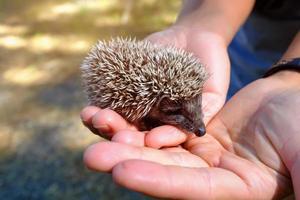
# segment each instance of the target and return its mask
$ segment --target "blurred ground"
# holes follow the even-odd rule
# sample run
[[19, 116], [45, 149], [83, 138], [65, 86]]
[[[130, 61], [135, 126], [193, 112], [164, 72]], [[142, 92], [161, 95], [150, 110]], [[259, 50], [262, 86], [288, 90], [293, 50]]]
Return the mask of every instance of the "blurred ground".
[[0, 164], [0, 199], [92, 199], [134, 199], [149, 198], [139, 194], [131, 192], [114, 184], [109, 175], [89, 172], [82, 164], [82, 151], [90, 144], [99, 140], [99, 138], [89, 133], [81, 124], [78, 114], [85, 103], [84, 95], [81, 88], [79, 66], [83, 58], [92, 44], [99, 39], [105, 39], [119, 35], [128, 35], [141, 38], [150, 33], [164, 28], [174, 20], [180, 4], [179, 0], [139, 0], [42, 0], [0, 0]]

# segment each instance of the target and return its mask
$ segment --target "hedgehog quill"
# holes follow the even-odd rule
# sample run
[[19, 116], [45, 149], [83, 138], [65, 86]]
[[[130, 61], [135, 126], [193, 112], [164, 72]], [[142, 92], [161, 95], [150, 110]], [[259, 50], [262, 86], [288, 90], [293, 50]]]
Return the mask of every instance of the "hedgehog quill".
[[140, 131], [149, 130], [160, 125], [172, 125], [186, 132], [192, 132], [199, 136], [205, 135], [205, 126], [203, 122], [203, 114], [201, 108], [203, 85], [208, 77], [208, 75], [203, 64], [192, 54], [171, 46], [167, 47], [158, 46], [147, 41], [139, 41], [132, 39], [116, 38], [107, 42], [103, 41], [99, 41], [91, 50], [81, 65], [82, 76], [84, 87], [88, 97], [89, 104], [103, 108], [109, 108], [117, 112], [128, 121], [138, 127]]

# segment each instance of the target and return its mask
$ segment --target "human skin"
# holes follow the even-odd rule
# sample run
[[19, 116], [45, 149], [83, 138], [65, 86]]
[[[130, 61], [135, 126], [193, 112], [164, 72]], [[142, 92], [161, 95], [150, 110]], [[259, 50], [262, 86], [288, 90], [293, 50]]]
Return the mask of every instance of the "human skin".
[[225, 0], [187, 0], [183, 2], [181, 11], [175, 23], [167, 29], [150, 35], [146, 39], [161, 45], [171, 45], [185, 50], [191, 52], [197, 56], [200, 60], [205, 65], [210, 76], [205, 85], [204, 85], [202, 101], [204, 117], [204, 122], [207, 124], [210, 120], [221, 108], [224, 104], [226, 97], [229, 83], [230, 65], [227, 51], [227, 47], [240, 26], [245, 20], [250, 13], [254, 3], [254, 0], [233, 0], [229, 3]]
[[[146, 39], [161, 45], [171, 45], [195, 54], [205, 66], [210, 76], [204, 86], [202, 96], [202, 110], [204, 123], [207, 124], [217, 112], [221, 109], [225, 102], [230, 78], [230, 65], [227, 48], [234, 35], [250, 13], [254, 3], [254, 0], [232, 0], [230, 4], [225, 0], [187, 0], [184, 1], [179, 15], [175, 23], [165, 30], [149, 35]], [[105, 130], [109, 128], [109, 127], [104, 126], [100, 132], [110, 132]], [[93, 126], [88, 126], [91, 131], [98, 132]], [[105, 137], [109, 137], [109, 135], [102, 135]]]
[[[93, 145], [87, 149], [84, 155], [84, 163], [92, 170], [112, 173], [114, 180], [122, 186], [156, 197], [182, 199], [277, 199], [285, 197], [293, 193], [293, 187], [296, 199], [300, 199], [300, 149], [299, 145], [300, 137], [299, 131], [300, 95], [300, 73], [291, 71], [281, 71], [267, 78], [258, 80], [245, 87], [226, 103], [222, 109], [207, 126], [207, 134], [203, 137], [196, 137], [192, 135], [187, 135], [175, 128], [170, 126], [158, 127], [146, 133], [138, 132], [135, 127], [127, 123], [120, 115], [108, 109], [103, 110], [94, 106], [87, 107], [82, 111], [81, 116], [84, 124], [95, 131], [101, 131], [111, 138], [111, 141], [101, 142]], [[300, 56], [300, 33], [298, 33], [282, 59], [288, 59]]]
[[[300, 150], [299, 146], [300, 136], [299, 132], [300, 94], [300, 73], [291, 71], [281, 71], [267, 78], [258, 80], [245, 87], [234, 96], [215, 117], [207, 127], [208, 134], [203, 137], [196, 137], [192, 135], [187, 135], [175, 128], [170, 126], [158, 127], [145, 134], [136, 130], [134, 126], [130, 125], [120, 116], [111, 110], [94, 107], [87, 107], [80, 113], [84, 123], [95, 131], [102, 131], [112, 138], [110, 142], [101, 142], [93, 145], [86, 150], [84, 157], [85, 164], [93, 170], [112, 173], [114, 180], [125, 187], [157, 197], [183, 199], [276, 199], [287, 196], [292, 193], [292, 183], [296, 198], [300, 199]], [[300, 33], [299, 31], [282, 59], [288, 59], [300, 56]]]
[[[293, 193], [292, 180], [296, 194], [299, 199], [299, 169], [299, 155], [300, 149], [298, 144], [300, 140], [299, 128], [300, 98], [300, 75], [296, 72], [284, 71], [268, 78], [255, 81], [237, 93], [215, 117], [207, 127], [207, 134], [203, 137], [196, 137], [192, 135], [187, 135], [173, 127], [165, 126], [154, 129], [145, 134], [136, 130], [116, 113], [109, 110], [104, 110], [94, 107], [88, 107], [82, 113], [82, 117], [89, 124], [91, 119], [96, 126], [105, 123], [111, 127], [110, 133], [112, 137], [111, 141], [99, 142], [89, 147], [84, 154], [84, 161], [87, 167], [93, 170], [112, 173], [114, 181], [127, 188], [153, 196], [163, 198], [186, 199], [277, 199], [285, 197]], [[90, 114], [95, 113], [96, 117]]]
[[[296, 197], [300, 199], [300, 166], [299, 131], [298, 127], [300, 108], [299, 74], [295, 72], [283, 71], [265, 79], [257, 80], [237, 93], [215, 117], [215, 113], [222, 107], [225, 98], [223, 90], [227, 91], [228, 81], [225, 77], [213, 77], [208, 85], [212, 85], [212, 90], [206, 85], [208, 97], [203, 101], [207, 111], [206, 122], [214, 118], [207, 128], [208, 135], [200, 138], [185, 134], [170, 126], [163, 126], [154, 129], [145, 134], [137, 131], [135, 127], [129, 124], [120, 116], [111, 110], [92, 107], [86, 107], [81, 114], [84, 124], [93, 131], [99, 131], [111, 138], [111, 142], [101, 142], [91, 146], [85, 152], [84, 161], [89, 168], [98, 171], [112, 173], [114, 180], [125, 187], [157, 197], [165, 198], [188, 199], [277, 199], [291, 194], [293, 185]], [[231, 36], [231, 31], [226, 31], [228, 37], [222, 37], [219, 33], [195, 29], [191, 32], [202, 31], [199, 35], [190, 35], [178, 30], [187, 30], [184, 26], [176, 25], [162, 34], [168, 45], [172, 34], [175, 46], [182, 44], [182, 38], [200, 38], [198, 43], [205, 51], [194, 53], [208, 65], [213, 66], [210, 72], [220, 72], [229, 75], [229, 63], [226, 48]], [[283, 58], [300, 57], [299, 33]], [[184, 41], [183, 46], [186, 50], [193, 51], [191, 47], [186, 48]], [[202, 41], [213, 41], [202, 46]], [[221, 61], [214, 61], [216, 54]], [[215, 108], [209, 103], [204, 102], [215, 102]], [[157, 34], [149, 38], [154, 41]], [[230, 29], [234, 34], [235, 28]], [[206, 52], [207, 56], [200, 56]]]

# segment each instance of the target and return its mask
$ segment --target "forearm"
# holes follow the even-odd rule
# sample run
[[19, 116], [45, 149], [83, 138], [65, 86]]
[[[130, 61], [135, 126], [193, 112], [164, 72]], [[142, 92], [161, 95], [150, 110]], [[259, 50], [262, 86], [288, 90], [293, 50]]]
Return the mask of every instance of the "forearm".
[[298, 31], [298, 32], [294, 38], [291, 44], [288, 48], [284, 55], [283, 55], [282, 59], [286, 59], [300, 57], [300, 31]]
[[[278, 80], [279, 81], [284, 82], [285, 85], [294, 85], [298, 88], [300, 89], [299, 87], [300, 83], [299, 81], [300, 75], [300, 71], [298, 72], [293, 71], [289, 70], [282, 70], [270, 76], [270, 78], [274, 78]], [[300, 30], [296, 35], [284, 54], [280, 60], [292, 59], [296, 58], [300, 58]], [[296, 83], [296, 85], [294, 84], [292, 83]]]
[[225, 43], [228, 45], [238, 30], [241, 25], [246, 19], [250, 13], [253, 7], [255, 0], [231, 0], [230, 2], [227, 0], [187, 0], [183, 2], [182, 9], [175, 24], [176, 25], [199, 29], [207, 32], [211, 32], [217, 34], [224, 39]]

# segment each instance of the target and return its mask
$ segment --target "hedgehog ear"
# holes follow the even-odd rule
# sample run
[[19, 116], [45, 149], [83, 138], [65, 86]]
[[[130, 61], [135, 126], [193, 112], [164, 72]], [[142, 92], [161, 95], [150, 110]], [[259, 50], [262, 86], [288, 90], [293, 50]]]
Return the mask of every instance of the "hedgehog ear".
[[172, 100], [169, 99], [171, 98], [167, 95], [162, 95], [158, 100], [156, 103], [156, 106], [159, 107], [160, 107], [164, 105], [170, 104]]

